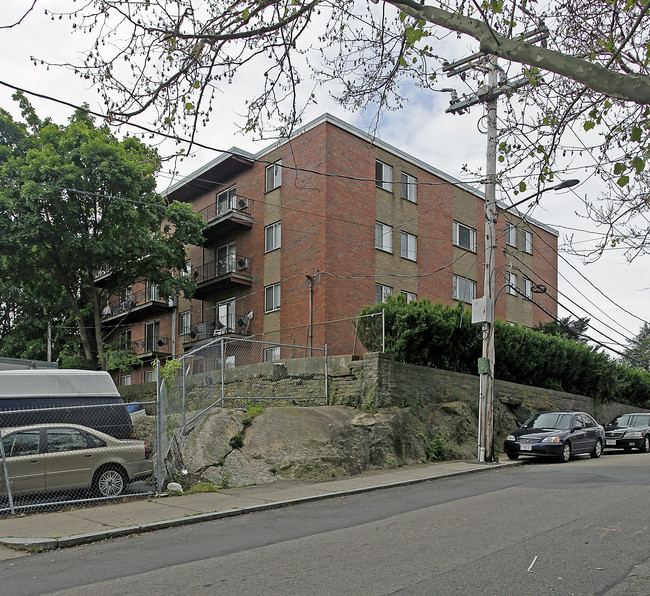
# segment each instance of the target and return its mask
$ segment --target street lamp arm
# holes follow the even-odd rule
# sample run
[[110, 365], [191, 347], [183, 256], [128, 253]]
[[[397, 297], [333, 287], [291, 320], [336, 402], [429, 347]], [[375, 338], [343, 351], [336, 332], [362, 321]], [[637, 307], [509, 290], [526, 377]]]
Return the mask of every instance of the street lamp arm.
[[554, 191], [560, 190], [572, 187], [580, 183], [579, 179], [570, 179], [561, 182], [554, 186], [550, 187], [544, 188], [532, 194], [525, 198], [518, 201], [507, 207], [509, 209], [517, 206], [523, 203], [536, 198], [545, 192], [553, 190]]

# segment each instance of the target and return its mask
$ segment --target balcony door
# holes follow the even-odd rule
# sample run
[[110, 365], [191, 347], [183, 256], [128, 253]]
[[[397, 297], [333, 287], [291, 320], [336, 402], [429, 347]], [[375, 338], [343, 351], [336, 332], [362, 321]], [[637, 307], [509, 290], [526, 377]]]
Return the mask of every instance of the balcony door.
[[236, 244], [233, 242], [217, 248], [216, 253], [216, 276], [218, 277], [235, 271], [236, 263]]
[[216, 325], [215, 329], [218, 334], [233, 332], [235, 328], [235, 299], [233, 298], [219, 303], [216, 308]]
[[154, 352], [159, 348], [157, 343], [160, 337], [159, 334], [159, 321], [154, 321], [156, 322], [147, 323], [145, 327], [145, 352]]

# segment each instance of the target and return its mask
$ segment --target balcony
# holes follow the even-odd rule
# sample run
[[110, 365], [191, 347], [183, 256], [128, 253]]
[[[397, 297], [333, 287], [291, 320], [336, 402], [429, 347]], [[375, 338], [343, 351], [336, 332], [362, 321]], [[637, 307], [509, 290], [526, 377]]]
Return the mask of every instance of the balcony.
[[190, 333], [183, 338], [183, 345], [185, 349], [206, 343], [222, 336], [233, 336], [238, 337], [250, 335], [249, 328], [251, 317], [249, 314], [228, 313], [215, 321], [202, 322], [193, 327]]
[[252, 265], [252, 259], [244, 256], [231, 254], [224, 258], [206, 263], [192, 269], [192, 274], [197, 284], [197, 288], [193, 298], [203, 300], [218, 290], [228, 288], [249, 287], [253, 284]]
[[253, 225], [253, 218], [249, 211], [249, 203], [247, 199], [239, 198], [236, 196], [228, 196], [226, 200], [218, 199], [207, 207], [197, 212], [202, 216], [203, 220], [207, 225], [204, 229], [204, 234], [208, 240], [210, 240], [221, 234], [227, 233], [237, 228], [250, 229]]
[[171, 355], [171, 341], [169, 337], [147, 336], [144, 340], [132, 342], [132, 348], [135, 354], [142, 360], [149, 360], [158, 358], [162, 356], [167, 356]]
[[107, 304], [102, 311], [102, 323], [107, 323], [119, 318], [127, 318], [134, 314], [140, 314], [167, 310], [175, 305], [175, 299], [163, 297], [159, 296], [158, 289], [154, 286], [136, 292], [128, 293], [121, 296], [110, 296]]

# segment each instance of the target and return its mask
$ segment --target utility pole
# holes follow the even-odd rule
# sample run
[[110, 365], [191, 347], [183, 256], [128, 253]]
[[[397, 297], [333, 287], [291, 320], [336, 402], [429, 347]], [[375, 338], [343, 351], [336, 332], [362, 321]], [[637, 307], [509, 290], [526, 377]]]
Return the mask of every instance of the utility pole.
[[[482, 357], [479, 363], [480, 385], [479, 405], [478, 458], [479, 462], [491, 462], [495, 461], [494, 450], [494, 428], [493, 421], [495, 386], [494, 382], [495, 360], [494, 332], [495, 310], [496, 234], [497, 206], [496, 196], [497, 126], [497, 105], [499, 96], [505, 93], [511, 93], [529, 83], [529, 78], [524, 76], [512, 81], [505, 80], [505, 73], [498, 68], [496, 57], [478, 53], [451, 64], [445, 64], [442, 69], [448, 76], [461, 75], [471, 69], [479, 67], [487, 74], [487, 84], [482, 86], [472, 95], [458, 98], [456, 91], [452, 89], [443, 89], [452, 92], [452, 99], [447, 112], [463, 114], [472, 106], [481, 103], [485, 103], [487, 116], [487, 136], [485, 198], [484, 210], [485, 216], [483, 298], [485, 310], [485, 316], [482, 322]], [[545, 40], [548, 36], [548, 31], [543, 24], [540, 28], [529, 33], [522, 34], [518, 39], [531, 43]], [[500, 81], [498, 73], [503, 73], [504, 77]]]

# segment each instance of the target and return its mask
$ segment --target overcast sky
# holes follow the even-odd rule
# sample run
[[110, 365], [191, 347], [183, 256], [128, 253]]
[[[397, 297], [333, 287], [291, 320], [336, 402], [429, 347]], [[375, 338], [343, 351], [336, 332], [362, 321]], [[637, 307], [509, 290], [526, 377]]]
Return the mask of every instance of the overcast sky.
[[[620, 249], [608, 251], [598, 262], [587, 265], [562, 250], [569, 234], [585, 248], [594, 237], [594, 226], [585, 217], [580, 195], [596, 196], [603, 187], [586, 173], [570, 172], [564, 178], [579, 178], [587, 182], [569, 191], [547, 192], [531, 216], [560, 231], [560, 316], [587, 316], [591, 318], [590, 334], [604, 343], [611, 343], [610, 339], [623, 345], [638, 332], [644, 320], [650, 319], [646, 312], [650, 287], [647, 274], [649, 262], [648, 257], [639, 257], [631, 264], [627, 263]], [[484, 167], [486, 138], [478, 129], [484, 111], [480, 105], [463, 115], [445, 114], [449, 101], [449, 94], [413, 91], [403, 109], [383, 116], [376, 131], [378, 138], [460, 179], [472, 179], [460, 170], [465, 163], [474, 169]], [[89, 43], [80, 36], [70, 34], [69, 22], [51, 20], [43, 15], [43, 9], [61, 4], [60, 0], [40, 0], [35, 11], [16, 29], [0, 29], [0, 81], [78, 105], [84, 102], [101, 112], [97, 90], [67, 70], [33, 66], [29, 56], [43, 57], [52, 62], [70, 62], [84, 52]], [[220, 116], [197, 133], [197, 142], [222, 150], [235, 146], [255, 153], [268, 144], [240, 134], [235, 123], [241, 124], [242, 105], [248, 86], [253, 85], [259, 73], [247, 72], [223, 93], [213, 113]], [[317, 105], [309, 106], [305, 116], [305, 123], [326, 111], [366, 131], [372, 131], [374, 111], [352, 113], [344, 110], [331, 100], [325, 90], [318, 90]], [[29, 96], [40, 117], [51, 116], [57, 123], [64, 123], [73, 110], [50, 101]], [[219, 153], [201, 149], [177, 164], [181, 175], [187, 175]], [[31, 5], [32, 0], [12, 0], [4, 5], [0, 25], [6, 25], [18, 16], [21, 8]], [[0, 106], [18, 117], [11, 90], [0, 85]], [[458, 44], [449, 59], [459, 59], [477, 48]], [[160, 178], [161, 189], [178, 180], [165, 171]], [[441, 81], [440, 88], [454, 86], [463, 92], [467, 90], [459, 81]], [[175, 148], [163, 143], [160, 150], [172, 152]]]

